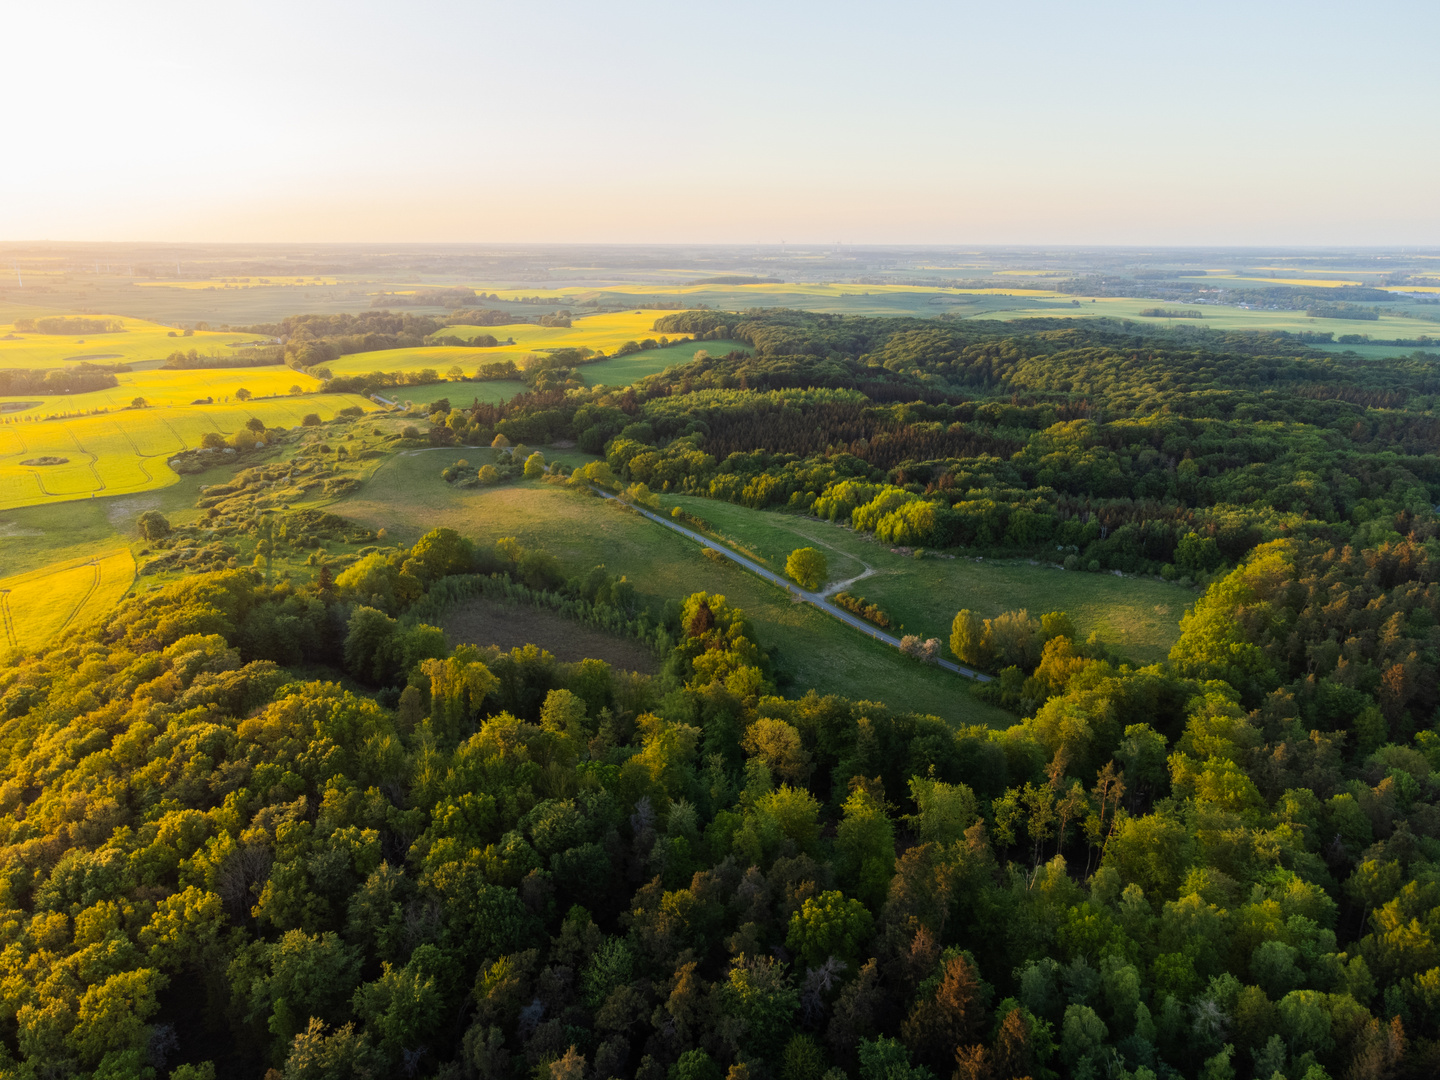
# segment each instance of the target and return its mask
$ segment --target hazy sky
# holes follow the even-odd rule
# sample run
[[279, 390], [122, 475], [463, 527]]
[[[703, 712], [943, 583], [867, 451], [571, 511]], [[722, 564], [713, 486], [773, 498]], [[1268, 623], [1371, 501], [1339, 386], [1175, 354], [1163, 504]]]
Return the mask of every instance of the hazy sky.
[[4, 6], [0, 91], [7, 107], [0, 151], [0, 239], [608, 241], [1440, 245], [1440, 3], [1145, 2], [638, 3], [250, 0], [244, 3], [12, 0]]

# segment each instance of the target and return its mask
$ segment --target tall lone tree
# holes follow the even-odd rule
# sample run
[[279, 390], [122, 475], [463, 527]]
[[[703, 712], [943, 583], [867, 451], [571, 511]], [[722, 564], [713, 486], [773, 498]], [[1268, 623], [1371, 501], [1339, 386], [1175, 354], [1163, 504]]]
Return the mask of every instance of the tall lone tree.
[[810, 546], [793, 550], [786, 562], [786, 573], [806, 589], [812, 591], [822, 586], [828, 578], [828, 563], [824, 553]]

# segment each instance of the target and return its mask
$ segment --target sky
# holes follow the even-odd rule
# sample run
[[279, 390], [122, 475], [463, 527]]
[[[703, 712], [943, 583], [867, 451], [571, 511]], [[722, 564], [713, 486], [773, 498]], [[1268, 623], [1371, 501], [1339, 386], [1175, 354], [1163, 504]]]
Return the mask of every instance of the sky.
[[6, 118], [0, 146], [0, 240], [339, 241], [1273, 245], [1440, 246], [1439, 3], [1287, 2], [888, 2], [492, 3], [487, 0], [248, 0], [243, 4], [13, 0], [5, 8], [6, 52], [0, 75]]

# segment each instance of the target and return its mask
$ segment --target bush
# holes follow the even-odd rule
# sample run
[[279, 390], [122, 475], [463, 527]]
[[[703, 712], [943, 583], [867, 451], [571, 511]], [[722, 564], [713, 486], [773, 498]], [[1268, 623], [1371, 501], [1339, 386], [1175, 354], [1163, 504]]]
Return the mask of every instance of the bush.
[[319, 415], [313, 412], [305, 415], [302, 419], [302, 426], [307, 427], [314, 427], [319, 426], [322, 422]]
[[152, 510], [141, 514], [137, 520], [137, 529], [146, 540], [156, 540], [169, 535], [171, 531], [171, 526], [168, 520], [157, 511]]

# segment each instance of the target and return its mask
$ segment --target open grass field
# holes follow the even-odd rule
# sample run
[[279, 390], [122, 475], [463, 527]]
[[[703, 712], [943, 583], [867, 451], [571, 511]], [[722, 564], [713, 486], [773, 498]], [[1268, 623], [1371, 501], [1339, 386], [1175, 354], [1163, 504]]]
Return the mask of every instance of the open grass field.
[[6, 648], [36, 649], [60, 631], [98, 619], [123, 597], [134, 581], [136, 568], [134, 559], [128, 549], [121, 548], [46, 566], [37, 570], [0, 579], [0, 645]]
[[[183, 450], [195, 448], [208, 431], [227, 435], [241, 429], [250, 417], [257, 417], [268, 427], [294, 427], [311, 411], [328, 420], [342, 408], [356, 405], [371, 411], [377, 406], [357, 395], [318, 395], [241, 403], [151, 408], [33, 423], [0, 424], [0, 509], [142, 492], [174, 484], [178, 476], [166, 464], [167, 458]], [[40, 459], [64, 459], [40, 464]]]
[[690, 362], [696, 353], [703, 350], [714, 356], [722, 356], [735, 349], [749, 350], [749, 346], [735, 341], [693, 341], [618, 357], [612, 357], [582, 366], [578, 369], [588, 385], [627, 386], [644, 377], [662, 371], [671, 366]]
[[406, 386], [380, 391], [379, 395], [403, 404], [428, 404], [443, 398], [449, 400], [453, 407], [466, 407], [476, 400], [485, 403], [498, 403], [506, 401], [527, 389], [523, 382], [505, 380], [501, 381], [472, 382], [468, 381], [439, 382], [415, 386]]
[[1323, 351], [1337, 354], [1352, 353], [1366, 359], [1412, 356], [1417, 351], [1433, 353], [1440, 351], [1440, 327], [1437, 327], [1436, 344], [1418, 350], [1415, 346], [1406, 346], [1359, 344], [1354, 345], [1326, 344], [1313, 346]]
[[22, 402], [30, 407], [5, 414], [13, 421], [25, 421], [54, 416], [83, 414], [101, 410], [116, 411], [129, 408], [136, 397], [143, 397], [148, 406], [189, 406], [198, 399], [213, 398], [216, 403], [233, 402], [239, 390], [248, 390], [253, 399], [291, 396], [297, 393], [314, 393], [323, 387], [322, 380], [283, 365], [270, 365], [261, 367], [236, 369], [193, 369], [179, 370], [157, 369], [117, 374], [118, 386], [79, 394], [53, 396], [21, 395], [10, 398], [0, 397], [0, 404]]
[[754, 510], [705, 498], [662, 497], [665, 506], [677, 505], [712, 524], [712, 534], [782, 574], [786, 557], [795, 547], [816, 546], [828, 554], [831, 583], [855, 577], [868, 565], [875, 572], [846, 590], [881, 606], [895, 622], [891, 629], [947, 641], [955, 612], [966, 607], [988, 618], [1006, 610], [1025, 608], [1035, 615], [1054, 610], [1067, 611], [1083, 634], [1097, 633], [1102, 641], [1140, 663], [1162, 660], [1178, 636], [1179, 618], [1197, 594], [1176, 585], [1145, 579], [1067, 571], [1027, 562], [940, 558], [917, 559], [895, 553], [873, 539], [816, 518]]
[[771, 651], [781, 672], [789, 676], [784, 691], [793, 695], [814, 689], [931, 713], [955, 722], [1009, 724], [1009, 715], [973, 699], [965, 680], [941, 669], [921, 665], [847, 627], [810, 606], [791, 602], [783, 592], [729, 563], [720, 564], [704, 558], [694, 543], [613, 504], [537, 480], [487, 489], [455, 489], [440, 479], [439, 470], [456, 456], [477, 463], [477, 451], [466, 447], [463, 453], [436, 451], [394, 455], [384, 460], [357, 491], [327, 504], [328, 509], [373, 529], [384, 527], [395, 540], [412, 541], [431, 528], [448, 526], [485, 543], [511, 536], [553, 552], [570, 574], [604, 563], [611, 572], [627, 575], [645, 600], [655, 606], [701, 589], [724, 595], [752, 619], [759, 642]]
[[650, 650], [637, 642], [585, 626], [551, 611], [528, 605], [507, 605], [483, 598], [476, 598], [457, 605], [442, 618], [442, 626], [452, 644], [468, 643], [484, 647], [494, 645], [505, 651], [528, 644], [538, 644], [563, 662], [577, 662], [589, 658], [600, 659], [620, 670], [653, 674], [659, 671], [659, 662]]
[[57, 368], [84, 361], [96, 363], [126, 363], [162, 360], [175, 350], [187, 351], [193, 348], [202, 354], [227, 354], [235, 351], [227, 347], [232, 343], [256, 340], [254, 335], [199, 331], [188, 337], [169, 335], [173, 327], [141, 319], [104, 315], [87, 317], [120, 319], [125, 329], [118, 332], [84, 335], [55, 335], [26, 332], [15, 333], [13, 322], [0, 325], [0, 368], [34, 369]]
[[[1415, 338], [1424, 335], [1440, 338], [1440, 324], [1413, 318], [1384, 314], [1376, 321], [1310, 318], [1302, 310], [1288, 311], [1249, 310], [1225, 306], [1198, 305], [1190, 307], [1178, 304], [1131, 298], [1080, 298], [1079, 306], [1072, 305], [1070, 297], [1062, 300], [1031, 299], [1015, 310], [978, 313], [974, 318], [1009, 319], [1020, 317], [1107, 317], [1132, 319], [1147, 325], [1201, 327], [1217, 330], [1284, 330], [1294, 332], [1332, 332], [1336, 335], [1365, 334], [1378, 338]], [[1141, 310], [1156, 308], [1196, 310], [1204, 314], [1202, 319], [1170, 319], [1141, 317]]]

